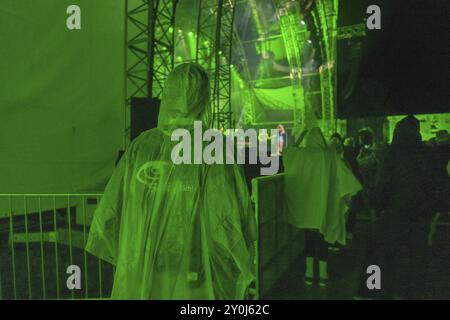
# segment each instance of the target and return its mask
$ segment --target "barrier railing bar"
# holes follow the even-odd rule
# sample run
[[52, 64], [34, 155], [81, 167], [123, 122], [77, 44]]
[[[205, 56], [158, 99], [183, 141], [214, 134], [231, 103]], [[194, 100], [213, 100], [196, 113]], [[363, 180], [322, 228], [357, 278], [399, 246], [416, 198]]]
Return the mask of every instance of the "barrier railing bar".
[[12, 203], [12, 199], [13, 198], [9, 197], [9, 206], [10, 226], [10, 238], [12, 259], [12, 266], [13, 280], [12, 278], [13, 284], [13, 293], [14, 299], [17, 299], [16, 277], [16, 275], [15, 256], [14, 239], [14, 230], [13, 219], [14, 215], [13, 214]]
[[[101, 259], [98, 259], [98, 263], [99, 281], [99, 294], [100, 298], [103, 298], [102, 277], [102, 263]], [[97, 196], [97, 204], [100, 201], [99, 196]]]
[[[47, 242], [54, 242], [54, 257], [56, 288], [56, 298], [61, 299], [61, 288], [59, 251], [61, 242], [69, 247], [70, 264], [75, 263], [74, 240], [76, 240], [77, 248], [84, 249], [87, 242], [89, 228], [87, 202], [87, 198], [96, 198], [98, 203], [103, 193], [63, 193], [59, 194], [39, 193], [0, 193], [0, 198], [7, 198], [9, 202], [9, 239], [11, 276], [13, 298], [18, 299], [17, 243], [25, 244], [26, 257], [27, 287], [28, 299], [38, 298], [43, 299], [49, 298], [49, 289], [48, 274], [49, 261], [45, 261], [49, 248], [45, 247]], [[74, 229], [72, 220], [73, 214], [72, 209], [75, 197], [81, 197], [75, 201], [79, 206], [79, 201], [82, 201], [81, 207], [83, 220], [82, 233]], [[88, 287], [89, 279], [89, 256], [87, 251], [83, 251], [84, 277], [84, 284], [85, 288], [84, 297], [89, 298], [91, 294]], [[60, 221], [59, 202], [58, 197], [62, 200], [66, 197], [66, 208], [67, 230], [62, 230], [58, 225]], [[34, 287], [35, 283], [32, 277], [35, 259], [39, 256], [41, 261], [39, 265], [41, 276], [41, 283], [37, 285], [42, 288], [42, 297], [39, 288]], [[103, 262], [98, 258], [99, 295], [102, 299], [104, 295], [103, 272]], [[15, 220], [18, 216], [23, 217], [24, 224], [19, 223], [20, 232], [18, 232]], [[15, 206], [16, 199], [23, 200], [23, 211]], [[49, 221], [53, 226], [46, 229], [47, 211], [49, 211]], [[4, 290], [0, 294], [4, 297], [5, 284], [3, 281], [0, 288]], [[32, 247], [32, 243], [39, 244], [39, 249]], [[77, 292], [72, 291], [71, 295], [74, 300]], [[48, 204], [45, 197], [49, 197], [52, 204]], [[112, 266], [112, 273], [116, 272], [114, 266]], [[37, 203], [37, 208], [31, 210]], [[76, 223], [78, 225], [79, 214]], [[38, 256], [35, 257], [34, 250]], [[38, 255], [37, 250], [40, 250]]]
[[[83, 250], [84, 256], [84, 266], [85, 292], [85, 298], [89, 298], [88, 289], [88, 275], [87, 268], [88, 270], [87, 259], [87, 254], [86, 250]], [[86, 222], [87, 224], [86, 215], [86, 199], [84, 196], [82, 199], [83, 224], [83, 241], [84, 247], [86, 244]]]
[[[68, 228], [69, 248], [69, 253], [70, 265], [73, 265], [73, 259], [72, 244], [72, 240], [71, 221], [71, 210], [70, 199], [70, 195], [67, 195], [67, 218]], [[74, 298], [74, 290], [71, 290], [71, 296], [73, 300]]]
[[27, 270], [28, 290], [28, 294], [30, 301], [32, 298], [31, 277], [30, 255], [29, 250], [29, 243], [28, 222], [28, 215], [27, 200], [26, 196], [23, 197], [24, 201], [24, 210], [25, 216], [24, 214], [25, 222], [25, 236], [26, 242], [25, 240], [26, 246], [26, 258]]
[[[59, 273], [59, 268], [58, 249], [58, 241], [56, 236], [55, 238], [54, 244], [55, 254], [55, 265], [56, 285], [57, 299], [61, 298], [60, 297], [60, 292]], [[56, 203], [56, 198], [57, 197], [53, 196], [53, 215], [54, 229], [55, 235], [57, 232], [57, 222]]]
[[46, 299], [46, 289], [45, 272], [44, 251], [43, 237], [42, 216], [42, 209], [41, 198], [39, 195], [38, 199], [39, 213], [39, 229], [41, 237], [40, 240], [41, 260], [41, 277], [42, 281], [43, 299]]
[[257, 239], [254, 250], [255, 250], [255, 283], [255, 289], [256, 291], [255, 296], [255, 300], [260, 300], [260, 281], [261, 283], [259, 266], [260, 262], [259, 252], [260, 244], [260, 236], [259, 213], [259, 190], [258, 192], [259, 185], [257, 180], [253, 179], [251, 183], [252, 187], [252, 193], [251, 198], [254, 204], [254, 211], [257, 228], [256, 227], [257, 233]]

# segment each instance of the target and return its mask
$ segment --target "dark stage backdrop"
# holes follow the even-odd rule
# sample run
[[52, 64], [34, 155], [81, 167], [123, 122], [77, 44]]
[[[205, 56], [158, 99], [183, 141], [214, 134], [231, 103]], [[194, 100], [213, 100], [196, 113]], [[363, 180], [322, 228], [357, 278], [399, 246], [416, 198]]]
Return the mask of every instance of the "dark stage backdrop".
[[357, 79], [353, 92], [346, 100], [343, 96], [350, 75], [352, 56], [355, 52], [353, 43], [359, 39], [338, 41], [338, 87], [339, 91], [338, 114], [340, 118], [377, 116], [403, 114], [420, 114], [441, 113], [450, 112], [450, 1], [444, 0], [342, 0], [341, 2], [340, 26], [362, 23], [364, 18], [368, 16], [365, 11], [370, 4], [377, 4], [381, 7], [382, 30], [368, 31], [362, 42], [362, 57]]

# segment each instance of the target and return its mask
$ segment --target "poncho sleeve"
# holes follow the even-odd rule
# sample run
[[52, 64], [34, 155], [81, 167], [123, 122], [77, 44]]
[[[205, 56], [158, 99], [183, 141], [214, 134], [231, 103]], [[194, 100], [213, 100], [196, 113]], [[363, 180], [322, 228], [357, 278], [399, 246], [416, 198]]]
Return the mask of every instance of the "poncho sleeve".
[[361, 185], [345, 162], [333, 151], [331, 151], [332, 166], [335, 166], [329, 179], [330, 183], [327, 205], [326, 215], [321, 226], [320, 230], [328, 243], [339, 243], [345, 246], [346, 242], [345, 219], [345, 214], [348, 209], [348, 205], [347, 204], [350, 198], [362, 189]]
[[112, 264], [116, 265], [119, 236], [122, 208], [125, 164], [125, 154], [120, 161], [107, 185], [104, 193], [94, 214], [86, 247], [86, 250], [95, 256]]
[[213, 285], [216, 298], [243, 299], [246, 291], [255, 277], [253, 262], [253, 249], [251, 245], [256, 238], [256, 222], [246, 184], [241, 171], [239, 167], [234, 165], [217, 165], [209, 167], [207, 178], [203, 192], [207, 195], [204, 199], [204, 220], [207, 233], [207, 237], [203, 239], [208, 248], [209, 262], [214, 283]]
[[339, 158], [336, 160], [337, 164], [336, 172], [339, 195], [341, 198], [354, 196], [357, 193], [362, 190], [362, 186], [351, 170], [344, 161]]
[[208, 195], [205, 199], [206, 210], [215, 212], [220, 216], [222, 214], [239, 226], [245, 239], [248, 244], [256, 240], [256, 221], [252, 207], [250, 197], [244, 177], [243, 173], [240, 167], [236, 165], [217, 165], [209, 168], [204, 193]]

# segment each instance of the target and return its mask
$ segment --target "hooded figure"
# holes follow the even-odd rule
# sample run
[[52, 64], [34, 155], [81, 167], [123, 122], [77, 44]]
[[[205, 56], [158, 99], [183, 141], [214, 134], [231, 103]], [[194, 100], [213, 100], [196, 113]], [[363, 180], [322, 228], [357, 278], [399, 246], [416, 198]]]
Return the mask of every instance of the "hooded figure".
[[288, 222], [298, 228], [316, 230], [320, 232], [328, 243], [346, 243], [345, 224], [345, 215], [347, 208], [345, 200], [360, 191], [362, 187], [334, 148], [328, 147], [320, 129], [316, 127], [308, 131], [300, 146], [296, 146], [286, 149], [284, 156], [285, 166], [285, 191], [288, 213]]
[[[380, 293], [383, 298], [421, 299], [425, 298], [425, 293], [428, 261], [430, 257], [430, 252], [428, 246], [428, 238], [430, 227], [430, 222], [435, 212], [435, 185], [432, 171], [430, 150], [422, 143], [419, 120], [412, 116], [408, 116], [397, 123], [394, 132], [393, 140], [382, 165], [376, 186], [377, 201], [375, 203], [380, 214], [380, 219], [373, 226], [372, 235], [367, 244], [366, 260], [363, 266], [363, 271], [370, 265], [378, 265], [383, 270], [384, 278], [382, 289]], [[360, 284], [360, 292], [365, 295], [371, 295], [365, 288], [367, 275], [362, 274]]]
[[398, 122], [395, 128], [392, 143], [388, 151], [380, 172], [376, 186], [377, 196], [377, 204], [379, 211], [384, 211], [386, 214], [385, 218], [389, 221], [389, 225], [398, 224], [421, 223], [428, 220], [433, 215], [435, 191], [434, 188], [431, 151], [423, 144], [420, 132], [420, 121], [411, 115]]
[[250, 246], [255, 239], [255, 222], [246, 183], [239, 167], [232, 165], [174, 164], [171, 155], [176, 143], [171, 141], [171, 134], [174, 129], [185, 128], [187, 137], [193, 131], [194, 121], [202, 121], [206, 126], [209, 122], [209, 83], [207, 73], [197, 64], [183, 64], [175, 69], [167, 79], [162, 98], [157, 128], [143, 133], [132, 143], [116, 168], [94, 215], [86, 250], [116, 266], [112, 295], [113, 299], [243, 299], [249, 286], [254, 279]]

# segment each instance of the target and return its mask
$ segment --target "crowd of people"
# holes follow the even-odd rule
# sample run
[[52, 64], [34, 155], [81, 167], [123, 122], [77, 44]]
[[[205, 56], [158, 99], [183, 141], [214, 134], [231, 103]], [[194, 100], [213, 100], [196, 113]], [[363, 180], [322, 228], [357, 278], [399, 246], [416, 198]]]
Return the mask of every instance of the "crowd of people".
[[[94, 215], [86, 250], [115, 265], [112, 299], [243, 299], [249, 297], [249, 288], [255, 280], [254, 245], [257, 238], [255, 217], [243, 167], [236, 164], [174, 164], [172, 151], [176, 143], [171, 138], [171, 133], [180, 127], [192, 132], [194, 121], [202, 121], [207, 128], [210, 124], [210, 96], [208, 75], [200, 65], [189, 63], [178, 66], [169, 76], [164, 88], [157, 128], [145, 132], [132, 143], [118, 164]], [[356, 139], [342, 137], [335, 133], [328, 142], [318, 126], [304, 131], [287, 145], [285, 129], [280, 125], [278, 152], [283, 158], [285, 173], [284, 177], [288, 222], [305, 233], [305, 249], [298, 254], [306, 257], [305, 284], [312, 285], [317, 278], [320, 286], [328, 286], [328, 245], [333, 244], [345, 245], [354, 232], [358, 215], [367, 214], [372, 222], [372, 230], [366, 242], [365, 264], [380, 265], [388, 280], [384, 297], [400, 298], [419, 297], [429, 252], [429, 225], [435, 214], [448, 212], [449, 177], [446, 172], [449, 158], [449, 133], [442, 132], [428, 145], [421, 140], [419, 121], [411, 115], [397, 123], [392, 144], [379, 151], [375, 146], [373, 132], [369, 129], [361, 130]], [[314, 274], [314, 261], [319, 261], [319, 275]], [[358, 295], [365, 294], [363, 285]]]
[[[430, 260], [430, 248], [432, 239], [433, 223], [441, 215], [446, 215], [450, 212], [449, 193], [450, 178], [447, 169], [450, 158], [450, 139], [447, 131], [437, 131], [436, 138], [429, 141], [422, 141], [419, 120], [413, 116], [407, 116], [396, 124], [392, 144], [382, 147], [376, 147], [373, 131], [369, 128], [360, 129], [356, 139], [350, 138], [343, 139], [339, 134], [334, 134], [327, 145], [318, 128], [312, 131], [284, 153], [286, 195], [289, 215], [296, 218], [292, 224], [306, 231], [305, 243], [306, 269], [304, 280], [307, 285], [311, 285], [314, 279], [313, 268], [313, 259], [319, 259], [319, 285], [325, 286], [328, 278], [326, 267], [328, 245], [345, 244], [344, 237], [340, 240], [330, 237], [326, 228], [333, 220], [346, 218], [346, 223], [335, 223], [333, 232], [343, 234], [348, 239], [352, 239], [358, 216], [370, 222], [368, 236], [360, 240], [365, 242], [365, 256], [361, 271], [359, 288], [354, 297], [364, 298], [424, 298], [427, 266]], [[367, 288], [366, 268], [372, 265], [380, 267], [384, 276], [384, 287], [375, 293]], [[313, 132], [316, 137], [316, 147], [312, 149], [310, 140]], [[330, 162], [324, 167], [321, 158]], [[342, 189], [341, 184], [347, 182], [347, 189]], [[330, 201], [330, 194], [339, 201]], [[309, 223], [310, 219], [315, 219], [315, 223]]]

